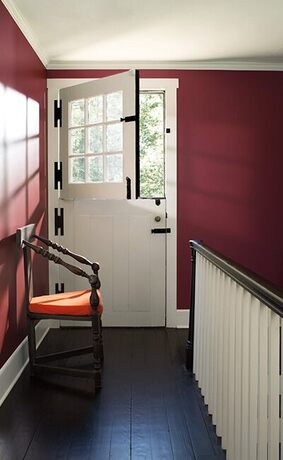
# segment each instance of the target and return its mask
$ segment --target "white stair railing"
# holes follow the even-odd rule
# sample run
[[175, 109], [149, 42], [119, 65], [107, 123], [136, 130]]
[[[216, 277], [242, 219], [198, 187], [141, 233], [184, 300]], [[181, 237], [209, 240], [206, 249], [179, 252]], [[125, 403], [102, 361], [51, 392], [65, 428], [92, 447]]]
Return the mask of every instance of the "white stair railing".
[[283, 460], [283, 424], [281, 416], [283, 409], [282, 405], [283, 383], [281, 372], [283, 365], [283, 342], [282, 338], [283, 314], [283, 299], [282, 294], [254, 275], [229, 261], [200, 243], [192, 241], [193, 260], [192, 306], [195, 312], [191, 315], [188, 366], [192, 366], [193, 357], [193, 371], [216, 428], [216, 434], [222, 438], [222, 447], [227, 451], [227, 460]]

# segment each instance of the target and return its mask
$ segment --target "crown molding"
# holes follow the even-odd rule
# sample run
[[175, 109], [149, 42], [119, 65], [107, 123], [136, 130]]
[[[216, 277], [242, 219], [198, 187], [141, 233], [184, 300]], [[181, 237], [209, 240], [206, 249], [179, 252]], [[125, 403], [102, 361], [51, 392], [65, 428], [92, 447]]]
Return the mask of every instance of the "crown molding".
[[214, 60], [192, 61], [67, 61], [51, 60], [47, 66], [47, 70], [70, 70], [115, 69], [132, 69], [130, 68], [147, 69], [188, 70], [237, 70], [270, 71], [283, 71], [283, 61], [274, 62], [266, 60]]
[[12, 0], [2, 0], [2, 2], [16, 23], [45, 67], [49, 70], [68, 70], [117, 69], [124, 69], [135, 68], [142, 69], [193, 70], [220, 70], [281, 71], [283, 70], [283, 61], [267, 58], [240, 59], [206, 60], [161, 61], [81, 61], [77, 60], [73, 61], [59, 60], [49, 60], [47, 55], [41, 46], [31, 28], [21, 13]]
[[44, 66], [47, 67], [48, 59], [47, 55], [41, 47], [39, 43], [32, 30], [12, 0], [2, 0], [2, 2], [12, 17], [31, 46]]

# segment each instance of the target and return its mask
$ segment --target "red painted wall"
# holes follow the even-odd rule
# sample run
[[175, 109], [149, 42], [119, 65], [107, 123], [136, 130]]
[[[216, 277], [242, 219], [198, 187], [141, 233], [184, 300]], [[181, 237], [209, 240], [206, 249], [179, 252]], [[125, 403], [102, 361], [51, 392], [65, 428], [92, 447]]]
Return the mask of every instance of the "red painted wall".
[[[23, 306], [24, 289], [22, 260], [20, 251], [16, 248], [15, 239], [15, 232], [18, 227], [33, 222], [37, 223], [37, 230], [46, 234], [47, 199], [45, 129], [46, 70], [1, 2], [0, 3], [0, 38], [1, 48], [0, 71], [0, 367], [4, 363], [26, 335], [26, 321]], [[39, 267], [40, 275], [37, 280], [37, 292], [41, 292], [48, 285], [48, 275], [45, 263]]]
[[189, 289], [188, 280], [189, 276], [187, 243], [189, 238], [200, 239], [219, 252], [252, 270], [283, 289], [283, 237], [282, 181], [283, 159], [282, 153], [283, 99], [283, 72], [209, 72], [190, 72], [186, 79], [186, 88], [180, 90], [179, 118], [178, 183], [178, 266], [179, 306], [187, 306]]
[[[179, 78], [178, 105], [178, 308], [188, 308], [189, 304], [190, 272], [188, 243], [190, 239], [200, 239], [219, 252], [252, 270], [283, 289], [283, 237], [282, 182], [283, 160], [282, 150], [283, 108], [283, 72], [211, 71], [141, 71], [141, 77], [155, 78]], [[87, 77], [99, 77], [112, 74], [108, 71], [77, 71], [47, 71], [48, 78]]]

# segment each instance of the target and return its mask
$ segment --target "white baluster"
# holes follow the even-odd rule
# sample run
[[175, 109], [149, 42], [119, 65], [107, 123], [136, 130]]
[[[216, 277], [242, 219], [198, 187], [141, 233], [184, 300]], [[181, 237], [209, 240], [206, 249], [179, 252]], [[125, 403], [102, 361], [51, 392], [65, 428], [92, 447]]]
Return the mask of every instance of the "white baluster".
[[216, 365], [217, 361], [216, 350], [216, 324], [217, 320], [216, 315], [217, 293], [218, 273], [219, 271], [214, 265], [213, 270], [213, 276], [212, 297], [212, 301], [211, 305], [212, 313], [212, 317], [211, 321], [212, 323], [211, 346], [211, 366], [212, 370], [211, 377], [211, 400], [209, 410], [209, 414], [213, 414], [215, 410], [215, 403], [216, 381]]
[[250, 315], [251, 295], [248, 291], [244, 291], [243, 301], [242, 318], [242, 390], [241, 401], [242, 405], [241, 416], [241, 460], [249, 460], [249, 379], [250, 357]]
[[214, 343], [213, 347], [214, 351], [213, 364], [214, 369], [213, 382], [213, 386], [214, 390], [213, 395], [213, 406], [212, 419], [215, 426], [217, 423], [217, 411], [218, 389], [218, 362], [219, 358], [218, 351], [218, 343], [219, 335], [218, 337], [219, 329], [219, 309], [220, 303], [219, 303], [221, 284], [221, 271], [217, 268], [216, 277], [215, 302], [214, 309], [214, 323], [215, 327], [214, 334]]
[[280, 384], [279, 367], [279, 331], [280, 319], [278, 315], [271, 311], [269, 318], [269, 370], [268, 393], [268, 458], [274, 460], [279, 459], [279, 433], [280, 429], [279, 424], [279, 393], [280, 389], [279, 382]]
[[259, 363], [259, 359], [260, 359], [258, 347], [260, 337], [259, 334], [259, 326], [260, 304], [259, 300], [253, 297], [250, 308], [250, 357], [249, 396], [249, 460], [256, 460], [257, 456], [258, 414], [258, 385]]
[[229, 310], [229, 362], [228, 385], [228, 414], [229, 419], [228, 426], [228, 435], [227, 456], [227, 460], [237, 460], [235, 456], [235, 412], [235, 362], [236, 358], [235, 354], [237, 349], [236, 344], [235, 332], [236, 328], [236, 313], [237, 309], [236, 300], [237, 284], [233, 280], [231, 283], [230, 297]]
[[213, 322], [213, 318], [214, 314], [213, 309], [213, 264], [209, 262], [209, 268], [208, 291], [209, 294], [208, 299], [208, 377], [207, 402], [209, 414], [211, 410], [212, 394], [212, 386], [211, 382], [212, 382], [213, 371], [212, 364], [212, 347], [213, 327], [214, 323]]
[[267, 423], [268, 411], [268, 333], [269, 309], [264, 305], [260, 303], [259, 332], [259, 340], [258, 344], [259, 356], [259, 366], [258, 389], [258, 445], [257, 456], [258, 460], [267, 460], [267, 439], [268, 427]]
[[201, 292], [201, 271], [199, 266], [200, 262], [199, 258], [199, 254], [196, 254], [196, 270], [195, 277], [196, 275], [195, 282], [195, 317], [194, 340], [194, 358], [193, 360], [194, 366], [193, 370], [195, 375], [196, 380], [198, 381], [199, 375], [200, 347], [201, 324], [200, 320], [201, 312], [201, 304], [200, 300]]
[[224, 341], [223, 380], [223, 440], [222, 444], [223, 448], [227, 449], [228, 441], [228, 426], [229, 422], [228, 411], [228, 381], [229, 359], [229, 307], [231, 300], [231, 278], [225, 274], [225, 294], [224, 317]]
[[205, 261], [203, 257], [199, 255], [200, 261], [200, 270], [201, 276], [200, 278], [202, 286], [201, 285], [200, 300], [200, 328], [201, 332], [200, 337], [200, 352], [199, 375], [199, 385], [201, 389], [203, 387], [203, 383], [204, 355], [204, 340], [205, 318], [205, 305], [204, 307], [205, 299], [205, 264], [204, 266]]
[[204, 379], [203, 377], [202, 395], [203, 393], [205, 403], [207, 404], [207, 388], [209, 384], [208, 381], [208, 326], [209, 328], [208, 319], [208, 295], [209, 297], [208, 288], [208, 266], [209, 262], [205, 258], [204, 264], [205, 268], [204, 269], [204, 275], [205, 273], [204, 280], [204, 336], [203, 340], [204, 348], [204, 362], [203, 373]]
[[225, 284], [225, 276], [223, 272], [221, 272], [220, 280], [219, 303], [219, 309], [217, 321], [218, 349], [217, 377], [217, 415], [216, 432], [218, 436], [222, 436], [223, 429], [222, 424], [223, 420], [222, 419], [222, 407], [223, 385], [223, 355], [224, 351], [223, 348], [224, 320], [223, 316], [225, 299], [224, 300]]
[[235, 459], [242, 460], [241, 453], [241, 427], [242, 419], [241, 415], [242, 405], [241, 403], [242, 399], [242, 320], [243, 298], [243, 294], [244, 292], [241, 286], [237, 285], [236, 296], [236, 327], [235, 334], [236, 342], [235, 365], [235, 420], [234, 424], [235, 428]]

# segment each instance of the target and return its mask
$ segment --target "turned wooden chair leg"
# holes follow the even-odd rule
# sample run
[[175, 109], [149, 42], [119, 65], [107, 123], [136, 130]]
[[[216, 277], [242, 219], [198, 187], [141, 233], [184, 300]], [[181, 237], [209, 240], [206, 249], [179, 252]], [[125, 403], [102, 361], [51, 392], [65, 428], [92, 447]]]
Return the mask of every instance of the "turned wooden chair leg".
[[103, 341], [102, 324], [101, 317], [99, 317], [99, 325], [100, 329], [99, 334], [99, 344], [100, 356], [102, 363], [104, 360], [104, 352]]
[[35, 328], [35, 321], [29, 318], [28, 319], [28, 340], [29, 358], [30, 372], [31, 376], [34, 376], [34, 366], [36, 359], [36, 347]]
[[95, 385], [96, 389], [101, 388], [101, 366], [100, 345], [100, 319], [98, 313], [95, 313], [92, 320], [92, 325], [93, 347], [94, 366], [95, 374]]

